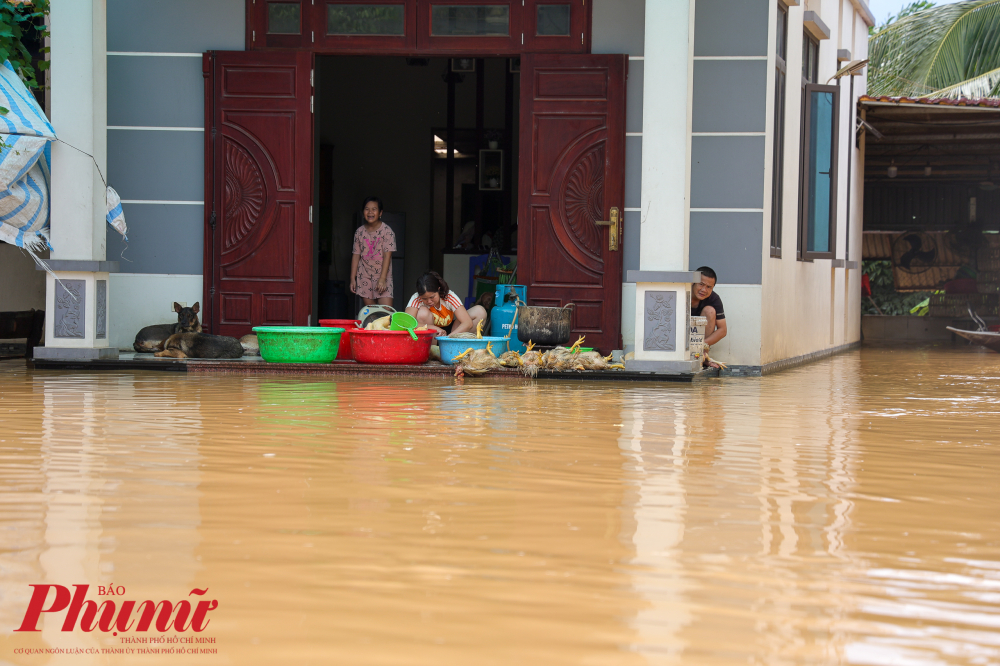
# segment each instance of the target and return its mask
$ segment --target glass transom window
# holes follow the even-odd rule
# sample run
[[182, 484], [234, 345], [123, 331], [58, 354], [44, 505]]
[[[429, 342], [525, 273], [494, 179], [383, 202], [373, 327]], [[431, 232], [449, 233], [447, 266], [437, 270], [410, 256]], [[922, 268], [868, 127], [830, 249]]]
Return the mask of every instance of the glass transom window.
[[400, 36], [404, 35], [405, 15], [405, 6], [401, 4], [395, 5], [373, 4], [327, 4], [327, 35], [380, 35]]
[[571, 28], [571, 9], [569, 4], [542, 4], [537, 6], [537, 24], [536, 35], [541, 36], [569, 36]]
[[267, 30], [268, 34], [300, 34], [301, 30], [300, 7], [299, 3], [291, 3], [269, 2], [267, 8]]
[[508, 5], [433, 5], [431, 9], [431, 35], [436, 36], [508, 36], [510, 20]]

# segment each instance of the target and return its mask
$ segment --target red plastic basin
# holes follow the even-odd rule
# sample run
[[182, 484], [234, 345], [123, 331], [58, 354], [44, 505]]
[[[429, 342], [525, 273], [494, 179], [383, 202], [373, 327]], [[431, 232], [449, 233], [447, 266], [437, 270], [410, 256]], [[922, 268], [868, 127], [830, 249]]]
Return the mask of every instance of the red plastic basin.
[[341, 336], [340, 346], [335, 360], [354, 360], [351, 343], [351, 331], [360, 327], [360, 320], [346, 319], [320, 319], [319, 324], [323, 327], [337, 327], [344, 328], [345, 332]]
[[428, 362], [431, 344], [438, 333], [434, 331], [416, 331], [418, 338], [415, 342], [407, 331], [371, 331], [358, 329], [351, 331], [351, 341], [354, 358], [358, 363], [378, 364], [419, 365]]

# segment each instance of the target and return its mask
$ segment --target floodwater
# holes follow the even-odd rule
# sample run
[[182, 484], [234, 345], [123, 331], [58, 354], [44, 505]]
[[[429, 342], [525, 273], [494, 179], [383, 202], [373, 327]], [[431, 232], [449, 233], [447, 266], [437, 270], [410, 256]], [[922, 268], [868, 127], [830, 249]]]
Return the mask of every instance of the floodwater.
[[[98, 374], [26, 371], [20, 362], [0, 363], [0, 664], [346, 664], [354, 665], [609, 664], [995, 664], [1000, 662], [1000, 427], [1000, 355], [964, 347], [894, 349], [867, 348], [757, 380], [722, 379], [688, 385], [654, 384], [392, 380], [214, 376], [138, 372]], [[117, 600], [182, 600], [196, 587], [219, 602], [202, 633], [59, 631], [66, 612], [43, 613], [38, 633], [14, 633], [26, 614], [33, 584], [92, 585], [87, 598], [101, 601], [96, 585], [125, 588]], [[121, 639], [139, 635], [212, 638], [214, 643], [126, 644]], [[109, 655], [99, 649], [170, 649], [174, 654]]]

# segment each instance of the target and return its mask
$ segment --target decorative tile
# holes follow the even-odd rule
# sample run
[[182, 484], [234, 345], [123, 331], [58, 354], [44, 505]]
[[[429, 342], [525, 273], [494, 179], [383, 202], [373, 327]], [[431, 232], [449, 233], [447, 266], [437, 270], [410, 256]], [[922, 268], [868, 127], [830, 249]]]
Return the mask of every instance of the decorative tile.
[[107, 280], [96, 280], [96, 293], [95, 297], [96, 305], [96, 333], [95, 337], [98, 339], [106, 339], [107, 335]]
[[54, 338], [85, 338], [85, 324], [84, 320], [85, 306], [85, 280], [63, 280], [56, 280], [54, 323]]
[[643, 351], [664, 351], [671, 352], [676, 351], [676, 303], [677, 293], [673, 291], [645, 291], [644, 312]]

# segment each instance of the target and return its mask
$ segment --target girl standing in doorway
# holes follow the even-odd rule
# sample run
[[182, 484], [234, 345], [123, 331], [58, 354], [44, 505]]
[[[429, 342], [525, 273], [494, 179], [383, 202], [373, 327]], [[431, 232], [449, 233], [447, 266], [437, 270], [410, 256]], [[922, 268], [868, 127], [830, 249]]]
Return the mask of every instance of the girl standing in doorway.
[[392, 305], [393, 282], [391, 263], [392, 252], [396, 250], [396, 243], [394, 234], [390, 227], [381, 220], [383, 209], [382, 201], [376, 197], [370, 197], [364, 200], [363, 211], [364, 224], [355, 232], [352, 258], [350, 290], [361, 297], [366, 305]]

